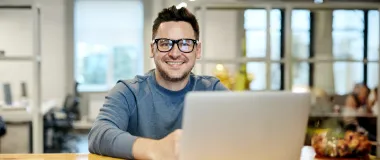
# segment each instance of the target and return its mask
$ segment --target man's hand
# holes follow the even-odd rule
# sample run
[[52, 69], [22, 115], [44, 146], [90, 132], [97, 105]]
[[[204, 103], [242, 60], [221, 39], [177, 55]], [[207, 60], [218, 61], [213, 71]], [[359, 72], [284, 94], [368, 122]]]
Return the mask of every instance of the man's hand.
[[160, 140], [159, 140], [153, 145], [151, 149], [152, 153], [152, 159], [155, 160], [178, 160], [179, 158], [179, 143], [182, 132], [182, 130], [175, 130], [175, 131], [171, 133], [164, 138]]
[[133, 147], [133, 152], [135, 160], [136, 159], [141, 159], [162, 160], [178, 160], [179, 158], [179, 144], [180, 138], [182, 134], [182, 130], [175, 130], [175, 131], [171, 133], [162, 139], [160, 140], [151, 140], [143, 138], [138, 138], [135, 143]]

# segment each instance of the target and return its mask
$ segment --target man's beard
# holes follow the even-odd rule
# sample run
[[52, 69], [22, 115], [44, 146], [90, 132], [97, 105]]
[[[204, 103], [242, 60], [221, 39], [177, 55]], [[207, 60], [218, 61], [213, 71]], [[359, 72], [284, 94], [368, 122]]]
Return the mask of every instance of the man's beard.
[[184, 74], [179, 77], [170, 77], [169, 73], [168, 73], [163, 69], [162, 69], [161, 65], [156, 65], [156, 69], [157, 69], [161, 77], [165, 80], [171, 82], [179, 82], [185, 80], [189, 74], [190, 74], [193, 67], [192, 66], [190, 70], [185, 72]]

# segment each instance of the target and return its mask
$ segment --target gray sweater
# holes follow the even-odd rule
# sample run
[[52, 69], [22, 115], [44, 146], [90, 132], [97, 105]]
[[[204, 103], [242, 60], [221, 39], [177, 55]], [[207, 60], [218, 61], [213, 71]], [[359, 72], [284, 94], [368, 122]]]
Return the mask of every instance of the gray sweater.
[[191, 91], [204, 91], [227, 90], [218, 79], [210, 76], [198, 76], [191, 74], [189, 82], [184, 89], [177, 91], [167, 90], [156, 83], [154, 71], [153, 69], [143, 76], [136, 76], [133, 80], [120, 81], [113, 87], [105, 98], [105, 102], [98, 115], [88, 136], [89, 142], [89, 150], [91, 153], [120, 158], [133, 159], [132, 150], [132, 146], [137, 137], [142, 137], [154, 139], [161, 139], [176, 129], [181, 129], [185, 94]]

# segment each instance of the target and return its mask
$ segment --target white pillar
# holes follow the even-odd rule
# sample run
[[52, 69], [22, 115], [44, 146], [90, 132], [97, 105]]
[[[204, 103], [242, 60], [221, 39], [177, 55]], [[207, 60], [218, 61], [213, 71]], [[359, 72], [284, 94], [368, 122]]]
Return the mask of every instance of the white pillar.
[[[239, 38], [241, 34], [241, 30], [243, 29], [242, 23], [244, 23], [236, 17], [241, 16], [241, 12], [234, 10], [207, 10], [205, 14], [203, 22], [206, 24], [199, 26], [204, 27], [201, 31], [201, 35], [203, 34], [204, 38], [202, 46], [203, 48], [202, 59], [212, 60], [219, 59], [225, 60], [234, 59], [241, 54], [240, 49], [241, 51], [241, 38]], [[209, 75], [214, 75], [213, 72], [217, 63], [207, 63], [204, 67], [204, 73], [202, 70], [202, 74]], [[230, 73], [236, 73], [236, 64], [231, 64], [224, 64], [229, 69]], [[198, 20], [201, 21], [201, 19]]]
[[293, 40], [292, 34], [293, 35], [291, 27], [291, 22], [292, 12], [293, 8], [289, 7], [286, 7], [285, 12], [285, 43], [284, 41], [285, 47], [285, 84], [285, 90], [291, 90], [293, 81], [292, 61], [292, 54], [293, 50], [292, 46]]

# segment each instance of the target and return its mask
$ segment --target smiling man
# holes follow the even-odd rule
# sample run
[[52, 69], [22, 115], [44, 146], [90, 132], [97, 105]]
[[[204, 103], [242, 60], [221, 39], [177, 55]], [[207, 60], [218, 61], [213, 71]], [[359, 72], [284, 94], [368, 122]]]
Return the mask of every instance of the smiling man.
[[210, 76], [198, 76], [191, 73], [197, 59], [201, 58], [201, 44], [199, 41], [199, 27], [195, 16], [185, 8], [178, 9], [174, 6], [160, 12], [154, 22], [152, 31], [151, 56], [154, 60], [156, 68], [150, 71], [143, 76], [137, 76], [133, 79], [120, 81], [116, 84], [106, 97], [105, 102], [89, 134], [89, 152], [107, 156], [130, 159], [145, 159], [170, 160], [178, 158], [178, 144], [181, 134], [182, 115], [184, 104], [184, 98], [186, 94], [191, 91], [204, 91], [227, 90], [218, 79]]

